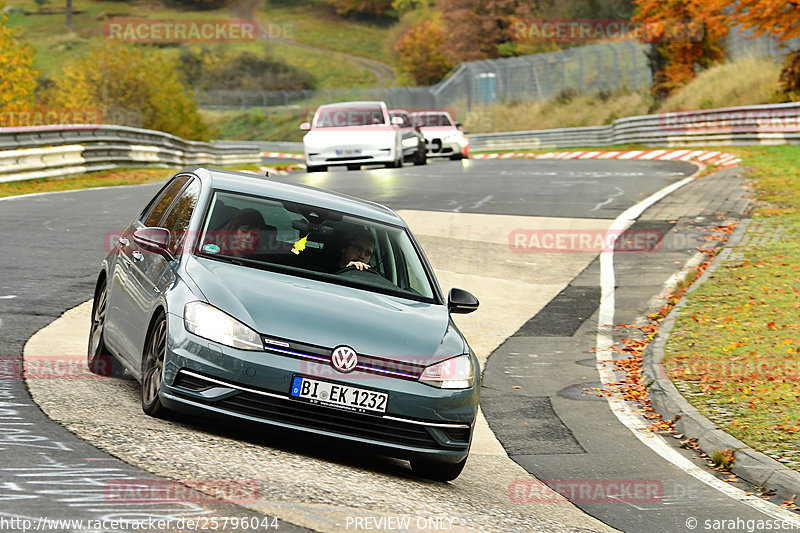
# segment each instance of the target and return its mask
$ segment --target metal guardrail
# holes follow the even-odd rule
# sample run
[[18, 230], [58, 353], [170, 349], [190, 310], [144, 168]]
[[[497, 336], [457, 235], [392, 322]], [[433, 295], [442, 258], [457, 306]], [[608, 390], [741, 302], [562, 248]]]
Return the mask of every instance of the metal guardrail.
[[534, 149], [552, 149], [578, 147], [609, 146], [625, 144], [643, 144], [661, 147], [786, 144], [800, 144], [800, 102], [783, 104], [739, 107], [638, 116], [623, 118], [605, 126], [570, 128], [499, 133], [473, 134], [469, 135], [471, 151]]
[[0, 182], [63, 176], [127, 166], [177, 167], [195, 165], [255, 164], [261, 161], [262, 148], [259, 143], [245, 143], [233, 141], [210, 143], [186, 140], [161, 132], [121, 126], [97, 125], [64, 125], [34, 127], [6, 128], [0, 129]]
[[[0, 182], [70, 175], [125, 166], [177, 167], [195, 165], [259, 164], [263, 152], [296, 152], [302, 149], [302, 143], [246, 141], [218, 141], [210, 143], [184, 140], [166, 133], [121, 126], [69, 125], [0, 129]], [[605, 126], [478, 134], [469, 135], [471, 151], [545, 149], [642, 144], [661, 147], [786, 144], [800, 144], [800, 102], [795, 103], [742, 107], [627, 117]]]

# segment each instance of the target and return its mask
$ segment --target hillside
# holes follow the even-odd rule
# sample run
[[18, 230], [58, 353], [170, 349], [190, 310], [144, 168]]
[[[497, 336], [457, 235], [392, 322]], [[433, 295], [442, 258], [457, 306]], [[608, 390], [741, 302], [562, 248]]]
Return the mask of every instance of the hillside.
[[[257, 19], [264, 31], [262, 40], [251, 42], [226, 42], [215, 45], [231, 50], [253, 52], [262, 57], [269, 57], [310, 75], [318, 89], [385, 86], [394, 84], [395, 76], [386, 44], [388, 20], [346, 20], [338, 16], [328, 4], [318, 1], [302, 1], [285, 4], [233, 2], [227, 7], [202, 11], [191, 11], [167, 6], [160, 0], [105, 1], [91, 0], [75, 0], [73, 4], [72, 31], [66, 31], [63, 1], [7, 0], [6, 5], [10, 15], [9, 25], [20, 28], [17, 37], [36, 48], [35, 64], [44, 78], [53, 77], [63, 64], [85, 51], [93, 41], [103, 38], [104, 28], [109, 20], [116, 18], [142, 18], [173, 21], [200, 20]], [[179, 45], [161, 44], [164, 55], [178, 54]], [[257, 11], [243, 7], [261, 4]], [[187, 45], [197, 49], [200, 45]]]

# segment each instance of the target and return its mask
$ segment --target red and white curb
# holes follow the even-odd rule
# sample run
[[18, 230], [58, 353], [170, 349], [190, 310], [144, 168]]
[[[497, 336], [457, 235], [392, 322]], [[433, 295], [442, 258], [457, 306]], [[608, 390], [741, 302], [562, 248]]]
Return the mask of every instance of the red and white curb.
[[291, 153], [277, 152], [262, 152], [261, 157], [271, 158], [275, 158], [292, 159], [304, 160], [304, 155], [302, 154]]
[[738, 165], [740, 158], [734, 154], [717, 151], [699, 150], [635, 150], [631, 151], [574, 151], [539, 153], [525, 152], [478, 154], [471, 155], [471, 159], [501, 159], [522, 158], [545, 159], [587, 159], [660, 160], [696, 161], [706, 164], [714, 165], [720, 168], [729, 168]]

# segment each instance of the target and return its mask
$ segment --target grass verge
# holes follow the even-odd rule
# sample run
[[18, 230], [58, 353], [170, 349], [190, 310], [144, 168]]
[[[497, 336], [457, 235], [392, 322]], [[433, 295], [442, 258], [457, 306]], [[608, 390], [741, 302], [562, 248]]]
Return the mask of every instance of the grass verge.
[[727, 432], [751, 446], [795, 469], [800, 470], [800, 261], [800, 168], [795, 164], [800, 158], [800, 146], [729, 148], [741, 156], [757, 193], [757, 204], [753, 219], [744, 241], [704, 284], [691, 293], [667, 343], [664, 363], [669, 376], [692, 404]]

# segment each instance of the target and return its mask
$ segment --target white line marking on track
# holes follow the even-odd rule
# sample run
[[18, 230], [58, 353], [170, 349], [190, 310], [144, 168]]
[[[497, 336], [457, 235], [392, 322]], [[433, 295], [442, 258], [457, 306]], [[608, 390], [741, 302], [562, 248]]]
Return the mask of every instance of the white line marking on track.
[[488, 195], [474, 204], [471, 209], [476, 209], [482, 206], [493, 199], [493, 195]]
[[5, 296], [0, 296], [0, 300], [8, 300], [12, 299], [17, 298], [17, 295], [3, 295]]
[[[663, 458], [698, 480], [728, 496], [745, 504], [777, 520], [787, 521], [800, 526], [800, 517], [789, 511], [780, 508], [755, 496], [748, 495], [742, 490], [720, 480], [679, 453], [666, 442], [663, 437], [648, 430], [641, 417], [635, 414], [628, 403], [615, 395], [606, 397], [610, 408], [616, 416], [641, 442]], [[615, 302], [615, 280], [613, 256], [613, 246], [611, 249], [600, 253], [601, 301], [599, 311], [596, 341], [596, 366], [602, 382], [605, 386], [617, 381], [614, 375], [612, 357], [613, 338], [610, 332], [614, 324]], [[630, 222], [634, 221], [649, 207], [684, 185], [694, 180], [699, 171], [696, 173], [664, 188], [626, 210], [614, 220], [608, 230], [610, 235], [619, 234]]]

